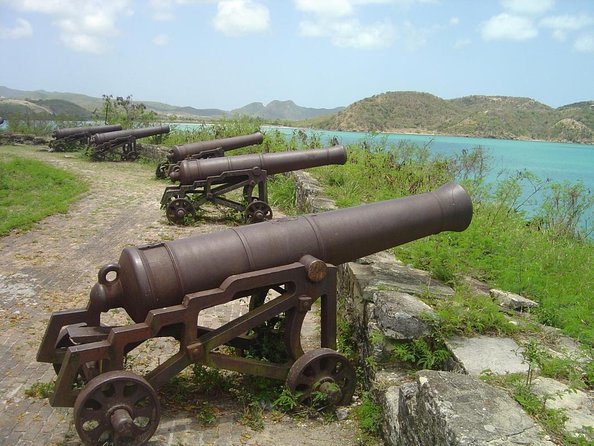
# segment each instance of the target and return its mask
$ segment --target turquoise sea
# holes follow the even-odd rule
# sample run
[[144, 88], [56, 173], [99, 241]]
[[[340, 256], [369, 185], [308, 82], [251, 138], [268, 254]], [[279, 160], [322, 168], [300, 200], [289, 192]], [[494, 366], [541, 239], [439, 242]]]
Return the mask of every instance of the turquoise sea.
[[[429, 135], [389, 134], [374, 134], [355, 132], [325, 131], [306, 129], [300, 129], [309, 134], [314, 133], [320, 137], [323, 145], [328, 145], [333, 137], [337, 138], [340, 144], [348, 145], [372, 138], [392, 144], [397, 144], [401, 141], [409, 141], [422, 146], [427, 145], [432, 153], [446, 155], [458, 154], [465, 150], [470, 150], [476, 147], [482, 147], [487, 153], [491, 161], [492, 169], [490, 180], [495, 181], [502, 170], [511, 173], [526, 169], [541, 178], [561, 183], [567, 181], [574, 183], [580, 180], [594, 193], [594, 145], [588, 145], [533, 141], [503, 140], [498, 139]], [[285, 127], [262, 126], [262, 130], [274, 129], [290, 137], [296, 129]]]

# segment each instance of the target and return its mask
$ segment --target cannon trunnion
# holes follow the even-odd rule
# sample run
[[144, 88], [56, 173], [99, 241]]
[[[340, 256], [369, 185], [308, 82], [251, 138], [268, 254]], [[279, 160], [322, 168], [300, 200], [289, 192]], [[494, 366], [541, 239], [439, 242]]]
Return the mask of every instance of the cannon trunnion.
[[[342, 146], [334, 146], [329, 148], [277, 153], [255, 154], [205, 159], [187, 159], [180, 162], [178, 168], [170, 171], [170, 178], [181, 184], [166, 188], [161, 200], [161, 207], [165, 209], [166, 215], [169, 221], [176, 224], [184, 224], [188, 218], [196, 218], [196, 209], [208, 202], [224, 206], [244, 213], [244, 219], [248, 224], [272, 219], [272, 210], [268, 204], [267, 177], [271, 175], [331, 164], [344, 164], [346, 160], [346, 149]], [[242, 188], [241, 200], [233, 199], [225, 195]]]
[[[57, 373], [55, 391], [49, 400], [52, 406], [73, 407], [77, 431], [86, 445], [98, 445], [108, 441], [139, 445], [149, 440], [159, 424], [160, 408], [155, 391], [190, 364], [197, 364], [282, 380], [305, 402], [320, 391], [334, 404], [348, 404], [355, 389], [355, 370], [346, 357], [336, 351], [336, 265], [429, 235], [445, 231], [463, 231], [470, 223], [473, 214], [470, 198], [460, 186], [449, 184], [434, 192], [318, 214], [287, 218], [141, 247], [130, 247], [123, 250], [118, 262], [100, 268], [97, 282], [91, 291], [88, 308], [56, 312], [52, 314], [37, 356], [38, 361], [52, 363]], [[170, 336], [181, 346], [177, 352], [142, 377], [124, 369], [124, 356], [150, 338]], [[249, 297], [249, 311], [216, 328], [199, 325], [202, 311], [244, 297]], [[284, 354], [281, 360], [274, 361], [243, 354], [260, 346], [266, 326], [280, 317], [284, 320], [283, 329], [274, 335], [283, 341]], [[305, 315], [318, 300], [321, 306], [320, 347], [304, 352], [299, 338]], [[101, 325], [101, 313], [122, 307], [135, 322], [122, 326]], [[222, 345], [233, 349], [220, 350]]]

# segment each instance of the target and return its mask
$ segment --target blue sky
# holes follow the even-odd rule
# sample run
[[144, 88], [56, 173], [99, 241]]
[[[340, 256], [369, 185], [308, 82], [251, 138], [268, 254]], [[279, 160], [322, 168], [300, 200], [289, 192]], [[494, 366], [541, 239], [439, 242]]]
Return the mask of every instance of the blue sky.
[[345, 106], [360, 99], [388, 91], [422, 91], [447, 99], [475, 94], [530, 97], [553, 107], [594, 98], [594, 0], [144, 0], [0, 0], [0, 85], [18, 89], [76, 92], [98, 97], [104, 94], [165, 102], [175, 105], [230, 110], [256, 101], [293, 100], [300, 106], [323, 108]]

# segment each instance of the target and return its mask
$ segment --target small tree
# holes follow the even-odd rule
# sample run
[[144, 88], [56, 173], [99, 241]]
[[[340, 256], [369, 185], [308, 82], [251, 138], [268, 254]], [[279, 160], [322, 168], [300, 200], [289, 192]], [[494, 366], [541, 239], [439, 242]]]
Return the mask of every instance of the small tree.
[[103, 94], [103, 106], [101, 112], [96, 114], [98, 119], [104, 120], [105, 124], [120, 124], [124, 129], [145, 126], [149, 125], [157, 120], [157, 114], [153, 111], [148, 110], [146, 106], [142, 103], [136, 103], [132, 101], [132, 96], [130, 95], [125, 98], [119, 96], [115, 98], [111, 95]]

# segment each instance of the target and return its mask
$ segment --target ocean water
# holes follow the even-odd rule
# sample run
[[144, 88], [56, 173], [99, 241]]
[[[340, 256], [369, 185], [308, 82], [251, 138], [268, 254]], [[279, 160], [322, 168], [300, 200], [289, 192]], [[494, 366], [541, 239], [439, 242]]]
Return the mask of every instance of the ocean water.
[[[496, 181], [502, 171], [512, 173], [522, 170], [528, 170], [542, 179], [549, 179], [555, 182], [562, 183], [566, 181], [573, 183], [580, 181], [594, 193], [594, 145], [588, 145], [532, 141], [502, 140], [498, 139], [429, 135], [387, 134], [373, 134], [357, 132], [323, 131], [307, 129], [300, 129], [307, 133], [318, 135], [323, 145], [329, 145], [332, 138], [336, 137], [340, 144], [349, 145], [371, 138], [375, 140], [389, 144], [397, 144], [401, 141], [407, 141], [422, 146], [427, 146], [433, 154], [449, 155], [460, 154], [464, 150], [470, 150], [477, 147], [483, 148], [490, 159], [491, 171], [489, 180]], [[263, 126], [262, 131], [275, 129], [290, 137], [296, 129], [284, 127]]]

